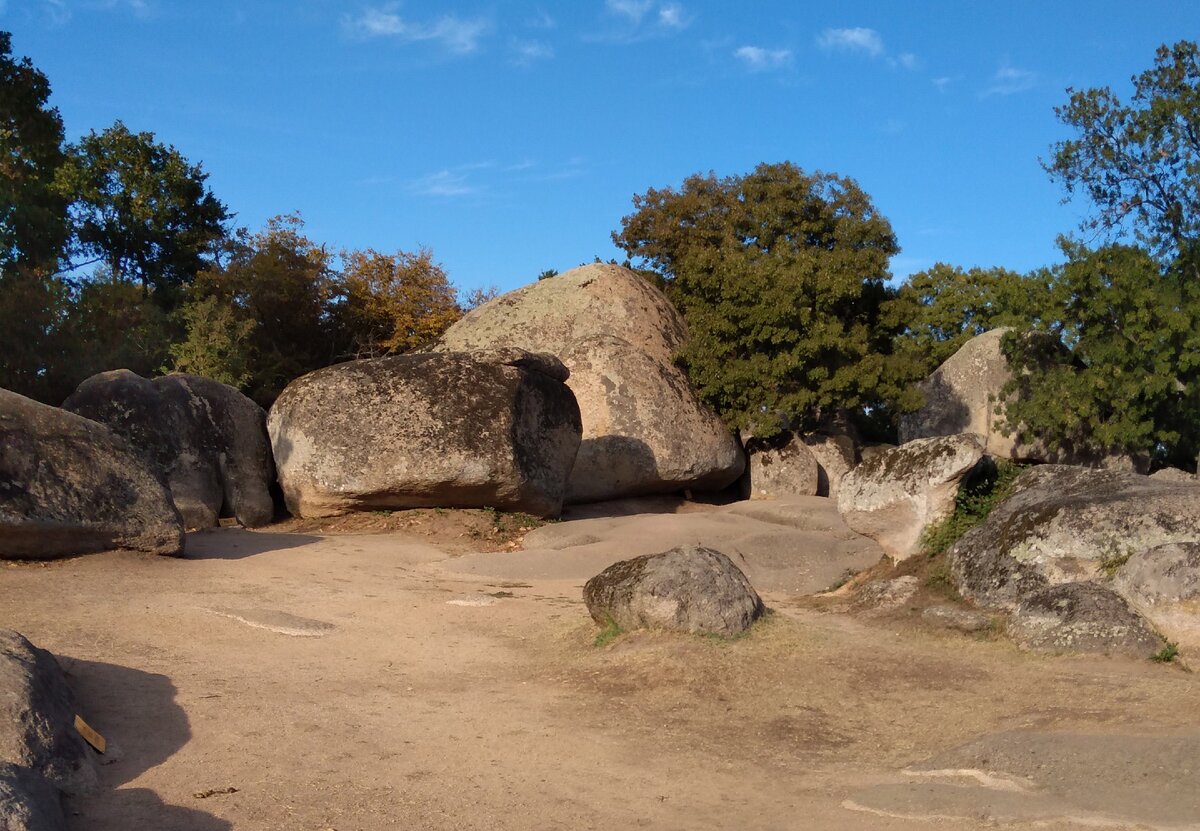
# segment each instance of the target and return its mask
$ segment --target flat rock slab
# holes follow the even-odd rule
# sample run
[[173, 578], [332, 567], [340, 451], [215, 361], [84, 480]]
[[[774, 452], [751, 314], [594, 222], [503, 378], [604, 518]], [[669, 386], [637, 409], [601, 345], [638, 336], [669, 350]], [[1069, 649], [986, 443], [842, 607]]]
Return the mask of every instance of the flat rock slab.
[[213, 608], [206, 610], [217, 615], [235, 620], [248, 626], [294, 637], [321, 637], [328, 634], [337, 628], [332, 624], [271, 609], [247, 609]]
[[1087, 825], [1165, 829], [1196, 828], [1200, 817], [1200, 732], [1171, 735], [1104, 735], [1015, 731], [989, 735], [901, 771], [906, 780], [878, 785], [853, 794], [844, 807], [884, 816], [914, 819], [1007, 822], [1071, 822]]
[[457, 573], [493, 576], [510, 580], [549, 579], [586, 580], [618, 561], [661, 552], [686, 544], [702, 545], [722, 551], [744, 572], [756, 590], [802, 594], [820, 593], [841, 582], [847, 574], [875, 565], [884, 554], [877, 544], [847, 529], [831, 500], [818, 497], [790, 497], [777, 500], [736, 503], [703, 511], [675, 514], [641, 514], [594, 518], [549, 524], [527, 534], [523, 552], [472, 554], [446, 562], [445, 567]]

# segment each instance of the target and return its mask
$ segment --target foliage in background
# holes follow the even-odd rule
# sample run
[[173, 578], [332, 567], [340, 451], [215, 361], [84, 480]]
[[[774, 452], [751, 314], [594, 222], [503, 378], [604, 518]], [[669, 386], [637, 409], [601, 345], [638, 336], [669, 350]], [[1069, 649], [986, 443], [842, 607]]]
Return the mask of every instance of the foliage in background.
[[1064, 186], [1069, 196], [1081, 192], [1094, 204], [1095, 212], [1084, 221], [1084, 229], [1100, 233], [1131, 234], [1165, 264], [1183, 256], [1193, 280], [1200, 277], [1194, 249], [1200, 236], [1200, 49], [1195, 42], [1184, 41], [1158, 47], [1153, 67], [1132, 78], [1133, 94], [1126, 104], [1107, 87], [1079, 91], [1069, 90], [1070, 101], [1054, 111], [1063, 123], [1075, 129], [1077, 136], [1056, 144], [1046, 170]]
[[1007, 406], [1006, 417], [1022, 438], [1097, 459], [1111, 453], [1154, 454], [1157, 464], [1192, 466], [1200, 445], [1200, 422], [1196, 417], [1200, 400], [1200, 285], [1170, 269], [1164, 270], [1148, 250], [1115, 244], [1095, 251], [1068, 245], [1069, 262], [1049, 272], [1050, 303], [1044, 328], [1055, 336], [1052, 340], [1006, 337], [1004, 347], [1015, 372], [1007, 391], [1017, 393]]
[[669, 295], [687, 320], [691, 338], [678, 358], [700, 398], [716, 410], [731, 427], [767, 438], [788, 426], [814, 423], [834, 409], [884, 408], [890, 333], [880, 322], [880, 306], [887, 297], [888, 259], [899, 250], [890, 225], [853, 180], [822, 173], [809, 174], [790, 163], [760, 165], [745, 176], [692, 175], [678, 188], [653, 189], [634, 197], [634, 213], [622, 219], [622, 231], [613, 234], [614, 243], [661, 275]]
[[99, 134], [93, 131], [68, 149], [68, 161], [59, 171], [60, 188], [71, 197], [70, 217], [74, 231], [71, 248], [75, 269], [89, 263], [102, 263], [106, 278], [115, 282], [136, 282], [155, 295], [160, 305], [169, 311], [177, 305], [180, 287], [190, 284], [195, 274], [211, 262], [218, 243], [226, 237], [227, 208], [206, 188], [206, 175], [199, 164], [193, 165], [174, 148], [155, 142], [152, 132], [133, 133], [119, 121]]
[[429, 347], [463, 312], [457, 301], [455, 290], [441, 266], [433, 261], [432, 253], [426, 248], [414, 253], [383, 254], [372, 249], [344, 254], [341, 279], [343, 298], [337, 312], [350, 339], [349, 351], [357, 357], [376, 357]]
[[930, 269], [913, 275], [902, 285], [894, 298], [885, 304], [882, 314], [886, 323], [900, 332], [895, 341], [896, 359], [910, 362], [910, 373], [919, 378], [925, 377], [959, 349], [969, 339], [990, 330], [1002, 327], [1032, 329], [1049, 308], [1049, 287], [1044, 274], [1023, 275], [1003, 268], [973, 268], [969, 270], [940, 263]]

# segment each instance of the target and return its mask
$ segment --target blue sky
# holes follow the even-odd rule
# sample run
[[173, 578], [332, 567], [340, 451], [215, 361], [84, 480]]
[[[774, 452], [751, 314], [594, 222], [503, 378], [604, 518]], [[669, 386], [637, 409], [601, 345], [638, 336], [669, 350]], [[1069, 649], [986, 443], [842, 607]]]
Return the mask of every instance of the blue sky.
[[208, 171], [211, 190], [252, 230], [275, 214], [300, 211], [312, 238], [333, 248], [431, 249], [458, 286], [514, 288], [548, 268], [564, 270], [595, 257], [620, 256], [609, 240], [637, 192], [676, 184], [694, 172], [747, 173], [758, 163], [783, 161], [856, 179], [892, 223], [903, 251], [891, 263], [899, 278], [939, 261], [1025, 270], [1056, 261], [1055, 236], [1076, 227], [1083, 206], [1066, 206], [1038, 163], [1067, 132], [1052, 113], [1071, 87], [1109, 86], [1125, 98], [1131, 76], [1150, 66], [1158, 44], [1200, 36], [1200, 3], [1181, 0], [1058, 2], [701, 2], [697, 0], [597, 0], [489, 3], [173, 0], [0, 0], [0, 27], [13, 32], [14, 49], [47, 73], [70, 140], [120, 119], [133, 129], [151, 131]]

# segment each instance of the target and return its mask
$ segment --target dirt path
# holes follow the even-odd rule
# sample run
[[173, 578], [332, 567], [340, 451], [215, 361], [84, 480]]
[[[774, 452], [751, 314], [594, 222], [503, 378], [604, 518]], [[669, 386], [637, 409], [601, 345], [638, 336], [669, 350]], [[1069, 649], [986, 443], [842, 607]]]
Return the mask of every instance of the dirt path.
[[195, 535], [181, 561], [116, 552], [45, 565], [13, 565], [0, 569], [0, 621], [62, 657], [90, 721], [114, 746], [101, 771], [108, 791], [68, 803], [76, 829], [317, 829], [836, 829], [1044, 827], [1200, 827], [1200, 697], [1195, 676], [1142, 661], [1030, 657], [1001, 642], [818, 611], [780, 595], [765, 598], [778, 611], [749, 637], [733, 642], [649, 634], [629, 634], [600, 649], [574, 580], [514, 584], [493, 578], [457, 575], [436, 540], [408, 533], [332, 537], [227, 530]]

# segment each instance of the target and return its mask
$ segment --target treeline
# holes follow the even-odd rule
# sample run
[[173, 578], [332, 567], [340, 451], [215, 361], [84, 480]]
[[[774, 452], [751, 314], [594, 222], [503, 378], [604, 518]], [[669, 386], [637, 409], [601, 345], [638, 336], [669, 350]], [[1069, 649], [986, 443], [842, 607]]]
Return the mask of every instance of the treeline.
[[1000, 326], [1014, 327], [1003, 346], [1015, 371], [1007, 406], [997, 402], [1011, 429], [1050, 446], [1097, 458], [1110, 454], [1152, 455], [1154, 463], [1194, 469], [1200, 439], [1200, 64], [1195, 42], [1160, 47], [1153, 68], [1135, 77], [1128, 103], [1106, 88], [1073, 92], [1056, 114], [1076, 135], [1054, 146], [1045, 170], [1068, 191], [1090, 200], [1093, 210], [1080, 231], [1085, 239], [1059, 238], [1066, 263], [1021, 274], [1001, 268], [966, 270], [942, 263], [894, 288], [886, 265], [900, 249], [890, 224], [852, 179], [804, 171], [792, 164], [762, 165], [744, 176], [694, 175], [680, 185], [639, 195], [612, 240], [638, 265], [652, 272], [687, 318], [691, 339], [680, 357], [699, 396], [742, 433], [768, 438], [785, 429], [814, 429], [847, 418], [875, 438], [893, 438], [897, 415], [922, 405], [915, 385], [972, 336]]
[[298, 216], [280, 216], [256, 233], [233, 228], [228, 210], [207, 186], [207, 174], [172, 147], [156, 142], [153, 133], [131, 131], [121, 122], [66, 144], [61, 116], [49, 105], [50, 83], [28, 60], [13, 58], [10, 34], [0, 31], [0, 386], [57, 405], [84, 379], [97, 372], [122, 367], [147, 375], [178, 370], [205, 375], [241, 388], [265, 406], [296, 376], [340, 360], [403, 351], [430, 343], [469, 306], [489, 296], [481, 292], [461, 298], [429, 251], [387, 253], [371, 250], [333, 253], [306, 237]]

